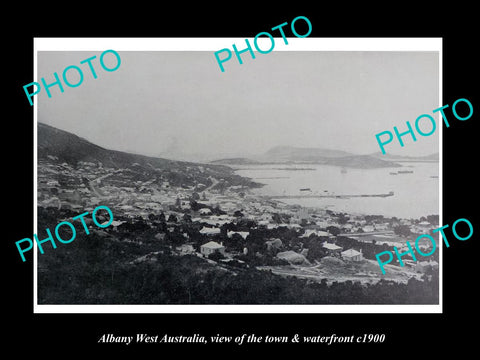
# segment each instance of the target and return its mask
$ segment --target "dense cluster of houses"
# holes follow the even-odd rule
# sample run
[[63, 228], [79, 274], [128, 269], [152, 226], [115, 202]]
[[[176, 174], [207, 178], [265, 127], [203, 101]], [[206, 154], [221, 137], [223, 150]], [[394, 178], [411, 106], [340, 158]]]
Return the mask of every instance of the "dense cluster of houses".
[[[191, 217], [191, 221], [203, 224], [199, 232], [207, 237], [220, 234], [222, 225], [236, 221], [239, 217], [252, 220], [260, 226], [271, 229], [281, 226], [303, 231], [301, 237], [307, 238], [313, 235], [330, 241], [324, 241], [322, 246], [329, 256], [352, 262], [363, 262], [364, 258], [361, 249], [343, 248], [335, 243], [335, 235], [328, 231], [328, 227], [336, 227], [344, 234], [361, 241], [401, 245], [401, 240], [393, 234], [391, 219], [378, 218], [369, 221], [363, 215], [349, 215], [348, 220], [341, 221], [327, 210], [303, 208], [248, 195], [248, 190], [235, 187], [224, 189], [220, 192], [201, 184], [188, 187], [172, 187], [168, 181], [158, 182], [158, 179], [139, 180], [131, 181], [128, 177], [133, 170], [110, 169], [94, 163], [80, 162], [75, 168], [66, 163], [60, 164], [54, 161], [40, 161], [38, 169], [38, 206], [66, 207], [75, 210], [89, 211], [99, 204], [110, 206], [114, 213], [133, 218], [140, 217], [147, 219], [150, 214], [163, 213], [167, 219], [171, 216], [181, 219], [188, 212]], [[200, 248], [200, 256], [208, 257], [216, 252], [228, 257], [224, 244], [208, 239]], [[399, 219], [398, 224], [410, 226], [412, 232], [425, 233], [438, 226], [425, 221]], [[277, 252], [276, 256], [297, 264], [302, 258], [290, 250]], [[282, 244], [280, 239], [265, 239], [267, 249], [280, 249]], [[190, 254], [195, 253], [193, 246], [187, 243], [176, 249], [181, 254]], [[249, 231], [227, 231], [227, 237], [239, 236], [247, 240]], [[194, 211], [191, 207], [192, 197], [205, 206]], [[420, 262], [414, 265], [421, 271], [426, 267], [436, 265], [431, 263], [425, 264]], [[222, 209], [221, 215], [211, 210], [216, 208]], [[122, 222], [113, 222], [112, 227], [120, 226]], [[124, 175], [126, 181], [120, 181]]]

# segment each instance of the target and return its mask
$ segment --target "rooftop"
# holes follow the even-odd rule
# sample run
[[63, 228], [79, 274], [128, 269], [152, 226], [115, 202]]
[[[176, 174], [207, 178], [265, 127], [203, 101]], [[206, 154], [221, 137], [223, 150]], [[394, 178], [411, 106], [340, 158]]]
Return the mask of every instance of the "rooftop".
[[339, 250], [343, 248], [341, 247], [331, 243], [324, 242], [323, 245], [323, 247], [329, 250]]
[[361, 253], [353, 249], [349, 249], [347, 250], [342, 252], [341, 255], [345, 257], [352, 257], [356, 256], [361, 255]]
[[201, 234], [220, 234], [221, 230], [218, 228], [203, 227], [200, 231]]
[[202, 245], [201, 246], [202, 248], [217, 249], [224, 248], [224, 246], [216, 242], [212, 241], [209, 242]]

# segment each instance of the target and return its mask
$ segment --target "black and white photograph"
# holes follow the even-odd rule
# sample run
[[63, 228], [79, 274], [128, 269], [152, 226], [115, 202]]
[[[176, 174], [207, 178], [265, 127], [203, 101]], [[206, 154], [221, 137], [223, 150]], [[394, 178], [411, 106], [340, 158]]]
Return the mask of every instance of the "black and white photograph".
[[[63, 220], [76, 226], [76, 239], [69, 244], [43, 245], [45, 253], [36, 252], [37, 300], [40, 313], [43, 305], [165, 305], [161, 307], [144, 307], [146, 312], [167, 311], [168, 305], [186, 305], [179, 311], [216, 311], [214, 307], [194, 307], [198, 305], [233, 305], [227, 311], [236, 312], [235, 305], [263, 305], [254, 309], [269, 312], [269, 305], [287, 305], [279, 311], [327, 312], [321, 305], [352, 305], [336, 311], [363, 312], [354, 305], [370, 305], [369, 311], [399, 311], [396, 307], [381, 308], [385, 305], [411, 305], [402, 311], [411, 311], [415, 305], [432, 305], [431, 311], [440, 305], [440, 249], [442, 240], [432, 230], [440, 227], [440, 129], [428, 137], [406, 133], [385, 146], [383, 154], [375, 135], [384, 131], [408, 132], [407, 121], [413, 125], [421, 114], [431, 114], [439, 124], [439, 113], [431, 113], [440, 106], [441, 43], [438, 39], [402, 41], [395, 52], [395, 39], [389, 39], [390, 51], [377, 51], [386, 41], [365, 39], [365, 50], [348, 50], [348, 41], [343, 51], [327, 51], [310, 39], [296, 39], [306, 43], [300, 52], [287, 48], [252, 58], [248, 52], [241, 54], [243, 65], [234, 59], [224, 64], [225, 72], [221, 72], [212, 51], [118, 51], [117, 57], [97, 51], [37, 51], [37, 74], [50, 84], [69, 65], [76, 64], [83, 72], [68, 71], [67, 81], [82, 85], [61, 89], [57, 84], [37, 94], [37, 228], [40, 241]], [[409, 251], [407, 244], [423, 234], [430, 234], [435, 242], [422, 241], [418, 248], [432, 256], [412, 258], [409, 253], [381, 267], [375, 255]], [[70, 240], [73, 231], [66, 226], [59, 229], [57, 237]], [[96, 79], [83, 61], [91, 56]], [[113, 219], [104, 209], [92, 214], [99, 205], [110, 208]], [[77, 216], [86, 212], [82, 222]]]
[[319, 358], [368, 358], [378, 356], [436, 357], [449, 351], [475, 353], [476, 332], [468, 327], [476, 313], [475, 279], [478, 272], [477, 145], [479, 107], [476, 12], [466, 4], [423, 4], [317, 3], [257, 4], [204, 3], [154, 4], [100, 4], [77, 6], [29, 3], [8, 12], [9, 21], [4, 21], [4, 97], [2, 177], [7, 201], [3, 216], [4, 308], [7, 312], [3, 342], [6, 353], [54, 358], [67, 355], [114, 358], [192, 358], [313, 356]]

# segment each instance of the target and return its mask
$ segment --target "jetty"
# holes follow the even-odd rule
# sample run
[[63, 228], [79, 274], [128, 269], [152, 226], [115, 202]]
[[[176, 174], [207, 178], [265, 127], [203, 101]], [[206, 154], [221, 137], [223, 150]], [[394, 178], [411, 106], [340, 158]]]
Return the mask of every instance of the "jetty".
[[268, 199], [288, 199], [311, 198], [335, 198], [346, 199], [350, 198], [369, 197], [386, 197], [393, 196], [395, 192], [391, 191], [386, 194], [366, 194], [346, 195], [324, 194], [325, 195], [310, 194], [304, 195], [306, 194], [290, 195], [265, 195], [261, 197]]

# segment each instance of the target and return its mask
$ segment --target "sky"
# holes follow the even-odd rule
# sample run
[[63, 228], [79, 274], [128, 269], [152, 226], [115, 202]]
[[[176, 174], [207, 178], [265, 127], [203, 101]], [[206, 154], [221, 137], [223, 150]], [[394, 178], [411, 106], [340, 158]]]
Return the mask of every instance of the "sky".
[[[114, 72], [103, 71], [99, 63], [100, 51], [38, 51], [38, 80], [44, 77], [47, 83], [54, 82], [53, 73], [57, 72], [60, 77], [66, 66], [75, 65], [83, 69], [84, 79], [79, 87], [71, 88], [64, 85], [64, 93], [60, 92], [57, 85], [51, 88], [52, 97], [48, 98], [44, 89], [35, 97], [38, 104], [38, 121], [73, 133], [105, 148], [153, 156], [193, 160], [260, 154], [275, 146], [319, 147], [364, 154], [380, 151], [375, 134], [398, 127], [400, 131], [407, 130], [406, 120], [414, 126], [416, 118], [422, 114], [431, 114], [439, 105], [439, 57], [437, 52], [422, 52], [274, 51], [268, 54], [257, 54], [253, 60], [247, 52], [242, 56], [244, 63], [240, 65], [233, 54], [231, 61], [224, 63], [225, 73], [220, 71], [212, 51], [119, 51], [122, 65]], [[405, 135], [403, 148], [395, 141], [386, 146], [387, 153], [412, 156], [429, 154], [439, 151], [439, 131], [437, 125], [437, 131], [429, 137], [417, 136], [417, 142]], [[93, 62], [98, 78], [94, 80], [87, 64], [79, 65], [81, 61], [94, 55], [98, 57]], [[115, 66], [115, 57], [110, 54], [105, 56], [105, 63], [110, 67]], [[70, 70], [67, 78], [73, 83], [77, 82], [75, 70]], [[426, 133], [431, 125], [423, 124], [422, 128]], [[438, 113], [433, 116], [439, 125]]]

